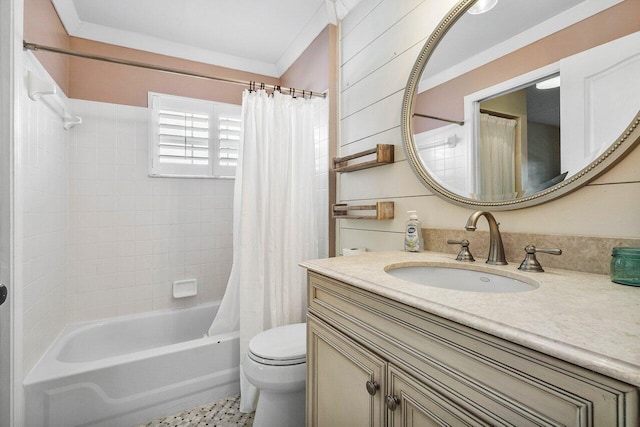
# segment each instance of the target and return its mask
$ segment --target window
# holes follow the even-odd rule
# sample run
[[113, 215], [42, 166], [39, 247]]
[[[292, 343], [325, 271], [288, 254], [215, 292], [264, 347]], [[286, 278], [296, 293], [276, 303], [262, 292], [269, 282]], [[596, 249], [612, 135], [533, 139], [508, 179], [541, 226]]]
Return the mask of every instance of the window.
[[151, 159], [150, 164], [150, 176], [219, 177], [233, 177], [238, 158], [241, 106], [154, 93], [149, 93]]

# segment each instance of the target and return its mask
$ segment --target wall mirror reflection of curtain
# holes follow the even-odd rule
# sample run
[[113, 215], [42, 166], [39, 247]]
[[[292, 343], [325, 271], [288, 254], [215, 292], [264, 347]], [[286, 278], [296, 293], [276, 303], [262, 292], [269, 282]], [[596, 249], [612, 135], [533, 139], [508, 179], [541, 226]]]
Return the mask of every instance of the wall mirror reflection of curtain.
[[516, 143], [516, 130], [517, 120], [507, 118], [481, 112], [480, 117], [478, 155], [483, 164], [491, 165], [491, 167], [479, 169], [479, 185], [478, 192], [479, 198], [487, 198], [491, 200], [507, 200], [515, 197], [516, 187], [516, 157], [515, 153]]
[[[560, 87], [559, 74], [555, 74], [513, 91], [480, 101], [476, 106], [480, 112], [476, 125], [479, 138], [478, 154], [481, 164], [492, 165], [486, 170], [481, 169], [476, 173], [480, 180], [476, 186], [476, 196], [478, 200], [508, 200], [515, 197], [521, 197], [554, 185], [565, 176], [561, 170], [560, 147]], [[499, 135], [506, 138], [511, 136], [511, 132], [498, 132], [495, 126], [502, 126], [503, 120], [510, 120], [514, 122], [513, 140], [508, 142], [502, 140]], [[492, 146], [492, 144], [503, 145], [509, 149], [509, 154], [496, 155], [501, 148]], [[494, 181], [500, 176], [507, 181], [501, 184]], [[501, 163], [497, 163], [499, 159], [503, 159]]]

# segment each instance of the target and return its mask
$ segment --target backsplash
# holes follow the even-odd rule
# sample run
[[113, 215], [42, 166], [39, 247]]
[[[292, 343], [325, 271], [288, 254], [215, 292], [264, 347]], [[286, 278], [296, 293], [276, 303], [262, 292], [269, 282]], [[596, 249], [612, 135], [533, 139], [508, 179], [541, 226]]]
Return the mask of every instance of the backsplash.
[[[539, 248], [556, 249], [562, 249], [563, 254], [559, 256], [540, 253], [536, 255], [543, 268], [547, 267], [609, 275], [612, 247], [640, 247], [640, 239], [558, 235], [502, 232], [502, 238], [507, 260], [517, 268], [525, 256], [524, 248], [528, 245], [533, 245]], [[477, 262], [482, 262], [486, 261], [489, 245], [489, 233], [485, 231], [479, 231], [469, 232], [462, 229], [443, 229], [421, 228], [426, 250], [431, 251], [457, 254], [460, 249], [460, 245], [449, 245], [445, 242], [449, 239], [459, 240], [464, 238], [470, 241], [470, 250]]]

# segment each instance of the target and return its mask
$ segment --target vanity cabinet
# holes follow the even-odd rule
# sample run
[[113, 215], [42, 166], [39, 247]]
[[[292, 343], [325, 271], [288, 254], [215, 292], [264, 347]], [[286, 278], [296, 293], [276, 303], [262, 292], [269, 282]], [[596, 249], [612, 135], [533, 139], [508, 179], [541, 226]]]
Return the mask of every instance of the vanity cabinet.
[[308, 276], [307, 423], [308, 427], [373, 426], [489, 425], [494, 426], [639, 426], [638, 391], [636, 387], [571, 364], [344, 283], [310, 272]]
[[313, 400], [308, 408], [314, 408], [307, 414], [313, 416], [307, 425], [324, 426], [382, 427], [385, 423], [386, 411], [381, 395], [385, 388], [386, 362], [378, 356], [326, 326], [310, 316], [307, 323], [308, 356], [308, 375], [312, 376], [309, 383], [312, 387]]
[[310, 381], [313, 386], [312, 399], [309, 405], [311, 418], [307, 425], [320, 426], [386, 426], [387, 411], [391, 412], [388, 426], [412, 426], [416, 427], [438, 425], [443, 421], [450, 425], [487, 425], [407, 374], [401, 369], [351, 340], [343, 336], [332, 328], [310, 315], [308, 319], [308, 353], [313, 357], [308, 357]]

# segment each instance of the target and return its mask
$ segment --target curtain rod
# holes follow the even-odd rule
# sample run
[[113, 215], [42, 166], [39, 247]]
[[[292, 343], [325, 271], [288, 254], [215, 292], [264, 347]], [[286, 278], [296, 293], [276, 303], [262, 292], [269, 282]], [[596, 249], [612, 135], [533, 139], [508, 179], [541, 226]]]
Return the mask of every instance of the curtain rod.
[[432, 119], [451, 123], [457, 124], [461, 126], [464, 126], [464, 121], [458, 121], [439, 117], [417, 113], [414, 113], [413, 116], [417, 116], [419, 117]]
[[327, 94], [313, 91], [282, 87], [278, 85], [267, 85], [264, 83], [257, 83], [253, 81], [247, 81], [223, 77], [214, 76], [178, 69], [165, 67], [139, 62], [126, 60], [110, 57], [90, 54], [31, 43], [27, 42], [23, 40], [23, 48], [27, 50], [38, 51], [45, 51], [83, 58], [129, 66], [182, 75], [234, 84], [246, 86], [251, 90], [260, 89], [267, 89], [267, 86], [271, 86], [273, 91], [277, 91], [295, 96], [296, 94], [305, 96], [326, 98]]

